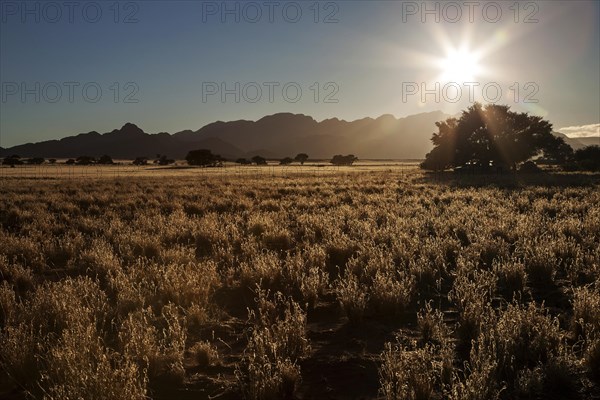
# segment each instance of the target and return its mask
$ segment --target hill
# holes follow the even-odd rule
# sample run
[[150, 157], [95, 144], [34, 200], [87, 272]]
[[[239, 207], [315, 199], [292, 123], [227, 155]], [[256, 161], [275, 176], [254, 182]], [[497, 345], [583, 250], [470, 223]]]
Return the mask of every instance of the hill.
[[418, 114], [398, 119], [391, 115], [383, 115], [377, 118], [365, 118], [353, 121], [347, 121], [334, 118], [318, 122], [310, 116], [300, 114], [282, 113], [266, 116], [256, 121], [241, 120], [228, 122], [218, 121], [207, 125], [195, 131], [186, 130], [172, 134], [164, 133], [149, 134], [134, 124], [128, 123], [120, 128], [103, 134], [93, 131], [60, 139], [20, 145], [0, 150], [0, 156], [17, 154], [23, 157], [52, 157], [59, 158], [76, 157], [82, 155], [97, 156], [108, 154], [115, 158], [131, 159], [140, 156], [153, 157], [157, 154], [164, 154], [168, 157], [182, 159], [190, 149], [206, 148], [227, 158], [248, 157], [258, 154], [271, 158], [279, 158], [305, 152], [312, 158], [328, 158], [335, 154], [353, 153], [364, 159], [422, 159], [432, 146], [429, 138], [436, 128], [435, 122], [449, 117], [440, 111], [435, 112]]

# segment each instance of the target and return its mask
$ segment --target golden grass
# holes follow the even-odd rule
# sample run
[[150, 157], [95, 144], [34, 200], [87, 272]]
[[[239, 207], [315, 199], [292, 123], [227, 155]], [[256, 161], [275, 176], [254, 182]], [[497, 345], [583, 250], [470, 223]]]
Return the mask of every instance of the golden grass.
[[[217, 382], [224, 398], [270, 399], [315, 391], [319, 375], [343, 381], [334, 362], [366, 362], [379, 378], [378, 386], [365, 386], [365, 397], [440, 399], [537, 398], [552, 393], [582, 399], [598, 393], [600, 274], [600, 177], [589, 174], [462, 178], [447, 174], [426, 174], [404, 165], [365, 164], [354, 168], [304, 166], [255, 168], [138, 170], [128, 173], [96, 176], [34, 175], [2, 168], [0, 215], [0, 391], [18, 391], [34, 398], [60, 399], [79, 398], [126, 399], [174, 396], [183, 386], [212, 391]], [[341, 343], [363, 343], [340, 352]]]

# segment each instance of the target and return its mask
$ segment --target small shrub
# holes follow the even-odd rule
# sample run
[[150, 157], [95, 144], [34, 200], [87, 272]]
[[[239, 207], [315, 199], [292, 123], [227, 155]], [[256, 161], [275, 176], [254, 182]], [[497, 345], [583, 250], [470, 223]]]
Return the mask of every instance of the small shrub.
[[287, 231], [283, 231], [272, 232], [266, 233], [262, 235], [262, 240], [265, 247], [270, 250], [277, 251], [285, 251], [291, 249], [293, 244], [292, 239]]
[[39, 379], [40, 375], [41, 366], [37, 359], [36, 355], [41, 352], [44, 344], [37, 335], [36, 328], [30, 323], [19, 323], [21, 324], [8, 326], [0, 331], [0, 342], [3, 344], [0, 347], [0, 377], [7, 376], [21, 387], [34, 390], [36, 381]]
[[519, 262], [512, 262], [502, 261], [493, 263], [493, 269], [497, 277], [498, 287], [499, 292], [502, 293], [507, 300], [512, 300], [515, 294], [524, 292], [527, 281], [527, 275], [525, 271], [525, 266]]
[[219, 360], [219, 355], [216, 347], [207, 341], [201, 341], [194, 344], [189, 350], [198, 364], [200, 368], [205, 368], [213, 365]]
[[389, 270], [381, 270], [376, 272], [372, 285], [370, 300], [374, 308], [380, 315], [391, 316], [396, 316], [400, 314], [410, 305], [415, 289], [415, 280], [411, 273], [397, 272]]
[[581, 336], [585, 339], [592, 339], [594, 334], [598, 334], [600, 331], [600, 293], [588, 287], [582, 287], [573, 289], [573, 298], [572, 302], [573, 308], [573, 331], [577, 337]]
[[333, 238], [326, 247], [327, 257], [327, 268], [330, 278], [337, 276], [339, 272], [344, 272], [347, 264], [350, 259], [356, 252], [356, 247], [347, 237], [339, 235]]
[[531, 282], [539, 288], [546, 288], [550, 286], [554, 283], [556, 272], [556, 266], [557, 260], [550, 246], [546, 244], [532, 243], [530, 248], [527, 251], [524, 260], [526, 272]]
[[285, 398], [291, 398], [300, 379], [300, 367], [295, 363], [309, 352], [309, 346], [306, 337], [306, 316], [297, 303], [290, 299], [284, 298], [282, 294], [276, 293], [273, 300], [268, 300], [269, 292], [257, 289], [257, 310], [250, 313], [250, 317], [254, 322], [254, 327], [244, 354], [241, 367], [237, 369], [236, 374], [243, 393], [249, 400], [265, 400]]
[[173, 305], [169, 304], [163, 308], [161, 315], [157, 319], [150, 308], [131, 313], [123, 323], [119, 332], [119, 341], [122, 353], [127, 357], [133, 360], [143, 368], [147, 370], [150, 380], [162, 380], [182, 383], [184, 376], [183, 359], [185, 348], [186, 333], [182, 319]]
[[500, 394], [503, 389], [500, 385], [495, 376], [497, 364], [494, 353], [487, 350], [488, 343], [482, 340], [477, 342], [471, 349], [470, 356], [470, 360], [466, 367], [466, 375], [463, 380], [458, 379], [454, 381], [448, 394], [449, 400], [496, 400], [500, 398]]
[[45, 393], [44, 399], [59, 399], [70, 400], [89, 399], [112, 400], [142, 400], [146, 398], [146, 381], [145, 377], [131, 360], [125, 359], [105, 348], [93, 327], [80, 325], [66, 330], [57, 345], [48, 351], [46, 360], [48, 367], [44, 372], [41, 381], [41, 385]]
[[438, 309], [433, 309], [430, 302], [427, 302], [425, 308], [421, 309], [417, 315], [417, 323], [421, 336], [421, 341], [424, 343], [431, 343], [440, 345], [446, 343], [450, 332], [443, 319], [443, 313]]
[[596, 339], [587, 346], [587, 349], [585, 355], [585, 364], [589, 374], [591, 378], [600, 384], [600, 339]]
[[386, 343], [382, 356], [382, 362], [379, 373], [380, 379], [380, 392], [385, 400], [391, 400], [403, 399], [410, 400], [428, 400], [434, 398], [434, 391], [440, 380], [440, 364], [438, 354], [433, 346], [427, 345], [423, 348], [414, 349], [397, 345]]
[[351, 272], [347, 271], [342, 278], [337, 279], [334, 285], [334, 292], [351, 324], [357, 324], [362, 322], [368, 303], [369, 297], [364, 285], [360, 284], [357, 277]]
[[284, 262], [282, 268], [282, 279], [287, 292], [304, 304], [311, 308], [315, 306], [321, 294], [323, 294], [329, 282], [327, 274], [324, 270], [325, 258], [324, 252], [319, 248], [313, 248], [301, 253], [297, 253], [293, 256], [288, 256]]
[[471, 341], [477, 338], [481, 330], [481, 327], [489, 323], [491, 312], [490, 301], [496, 287], [496, 277], [491, 271], [475, 271], [471, 272], [462, 272], [456, 279], [448, 296], [450, 300], [456, 303], [459, 311], [459, 318], [458, 333], [461, 346], [466, 349], [470, 349]]

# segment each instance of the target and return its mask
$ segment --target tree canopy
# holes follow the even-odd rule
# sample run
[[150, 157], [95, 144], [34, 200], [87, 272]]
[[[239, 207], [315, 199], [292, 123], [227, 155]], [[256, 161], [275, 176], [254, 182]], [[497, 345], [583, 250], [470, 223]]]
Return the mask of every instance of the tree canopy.
[[245, 158], [238, 158], [236, 161], [237, 164], [244, 165], [249, 165], [253, 162]]
[[257, 165], [267, 165], [267, 161], [264, 157], [257, 155], [251, 158], [252, 162], [256, 164]]
[[342, 155], [336, 155], [331, 159], [330, 163], [336, 165], [352, 165], [356, 160], [357, 162], [358, 158], [351, 154], [346, 156]]
[[310, 157], [305, 153], [300, 153], [295, 156], [294, 160], [300, 162], [302, 166], [308, 159]]
[[96, 161], [97, 160], [93, 157], [84, 155], [79, 157], [75, 160], [76, 164], [81, 165], [87, 165], [94, 164]]
[[6, 157], [3, 161], [3, 165], [8, 165], [12, 166], [17, 165], [21, 165], [24, 163], [23, 162], [18, 155], [13, 155], [9, 157]]
[[147, 157], [136, 157], [134, 161], [133, 160], [133, 165], [138, 165], [138, 166], [142, 165], [146, 165], [148, 164], [148, 160]]
[[112, 158], [108, 155], [102, 155], [98, 160], [98, 164], [109, 165], [115, 164]]
[[175, 162], [175, 160], [174, 159], [170, 159], [165, 155], [156, 154], [159, 156], [157, 160], [154, 161], [154, 163], [162, 166], [174, 164]]
[[600, 171], [600, 146], [596, 145], [591, 145], [577, 150], [568, 164], [567, 167], [568, 170], [579, 170], [596, 171]]
[[206, 149], [201, 149], [188, 152], [186, 159], [189, 165], [196, 165], [200, 166], [209, 167], [222, 166], [224, 159], [219, 155], [213, 154], [210, 150]]
[[293, 159], [289, 157], [286, 157], [280, 160], [280, 165], [287, 165], [291, 164], [294, 160]]
[[437, 122], [438, 132], [433, 134], [432, 139], [434, 147], [420, 167], [425, 169], [440, 170], [460, 166], [470, 162], [477, 162], [483, 165], [505, 165], [515, 169], [518, 164], [528, 160], [537, 155], [542, 154], [547, 158], [562, 162], [571, 156], [572, 150], [563, 139], [552, 135], [552, 124], [540, 117], [511, 111], [509, 106], [490, 104], [483, 106], [478, 102], [462, 112], [461, 118], [449, 118], [445, 121]]

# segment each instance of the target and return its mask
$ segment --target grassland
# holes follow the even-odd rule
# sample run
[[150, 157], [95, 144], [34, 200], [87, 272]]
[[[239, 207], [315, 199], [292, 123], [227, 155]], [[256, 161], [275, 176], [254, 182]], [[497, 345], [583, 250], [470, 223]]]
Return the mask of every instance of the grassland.
[[554, 174], [455, 177], [449, 174], [426, 174], [405, 165], [368, 165], [344, 168], [324, 167], [210, 170], [191, 169], [139, 170], [135, 173], [80, 173], [69, 175], [4, 170], [0, 183], [0, 398], [88, 399], [279, 399], [514, 399], [600, 398], [600, 175]]

